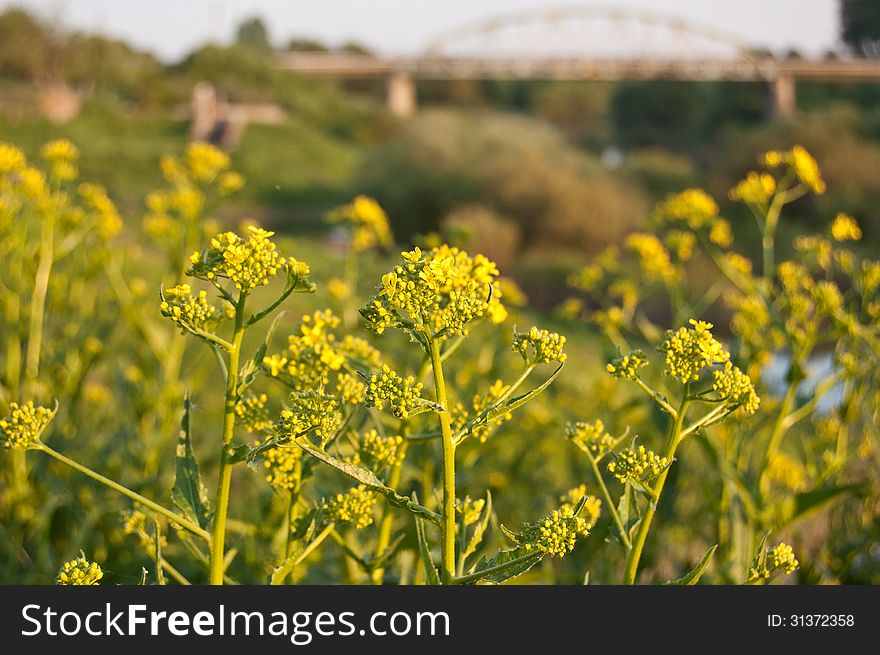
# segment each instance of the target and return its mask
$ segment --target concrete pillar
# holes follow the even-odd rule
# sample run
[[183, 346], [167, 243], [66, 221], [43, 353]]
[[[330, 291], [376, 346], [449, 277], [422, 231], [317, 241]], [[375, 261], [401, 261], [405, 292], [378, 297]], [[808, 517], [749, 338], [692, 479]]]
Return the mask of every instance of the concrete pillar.
[[781, 75], [770, 81], [770, 109], [771, 117], [776, 118], [782, 118], [790, 116], [796, 111], [796, 83], [794, 78], [789, 76]]
[[392, 114], [398, 117], [405, 118], [410, 116], [415, 113], [417, 106], [417, 99], [415, 83], [411, 76], [405, 73], [392, 73], [387, 79], [387, 105]]
[[192, 140], [207, 140], [214, 129], [219, 117], [218, 110], [218, 99], [214, 88], [209, 82], [201, 81], [194, 86], [191, 98], [191, 117], [188, 137]]

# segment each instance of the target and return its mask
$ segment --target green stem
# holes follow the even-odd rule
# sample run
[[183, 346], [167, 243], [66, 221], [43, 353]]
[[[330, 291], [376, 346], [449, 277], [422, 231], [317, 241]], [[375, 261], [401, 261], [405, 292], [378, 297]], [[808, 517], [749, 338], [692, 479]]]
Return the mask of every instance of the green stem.
[[224, 574], [225, 544], [226, 521], [227, 517], [231, 484], [232, 462], [228, 451], [234, 435], [235, 415], [235, 407], [237, 399], [239, 364], [244, 331], [244, 311], [246, 295], [242, 293], [235, 307], [235, 327], [229, 355], [224, 406], [223, 439], [220, 463], [220, 472], [215, 505], [215, 515], [211, 538], [209, 583], [213, 585], [222, 585]]
[[190, 532], [207, 540], [211, 537], [207, 531], [191, 521], [149, 499], [71, 459], [44, 444], [40, 444], [38, 449], [64, 464], [125, 496], [138, 503], [165, 517], [174, 524], [179, 525]]
[[632, 544], [622, 522], [616, 507], [611, 498], [610, 494], [604, 481], [596, 460], [589, 452], [588, 456], [594, 476], [599, 486], [605, 501], [621, 539], [627, 551], [632, 548]]
[[624, 575], [624, 584], [633, 585], [635, 582], [642, 553], [667, 477], [673, 461], [676, 450], [681, 440], [681, 431], [689, 401], [689, 384], [685, 384], [682, 400], [671, 426], [664, 455], [669, 463], [658, 477], [653, 489], [653, 498], [649, 503], [641, 519], [637, 533], [627, 557]]
[[766, 472], [770, 461], [778, 451], [786, 431], [786, 421], [791, 412], [796, 401], [798, 384], [795, 382], [789, 382], [788, 388], [780, 406], [779, 412], [771, 432], [763, 457], [761, 469], [762, 473], [759, 482], [759, 490], [763, 491], [766, 486]]
[[428, 337], [436, 395], [436, 400], [442, 409], [438, 413], [441, 427], [443, 466], [443, 483], [442, 487], [443, 497], [443, 507], [441, 529], [441, 579], [444, 584], [449, 584], [455, 574], [455, 533], [456, 529], [455, 510], [455, 447], [449, 418], [447, 397], [438, 340]]
[[[383, 514], [379, 526], [375, 552], [375, 558], [381, 557], [385, 550], [390, 545], [394, 518], [394, 513], [391, 506], [386, 505], [383, 510]], [[391, 489], [398, 489], [401, 478], [403, 461], [409, 443], [405, 441], [401, 444], [398, 459], [391, 469], [387, 484]], [[377, 567], [370, 572], [371, 583], [375, 585], [382, 585], [385, 571], [384, 567]]]

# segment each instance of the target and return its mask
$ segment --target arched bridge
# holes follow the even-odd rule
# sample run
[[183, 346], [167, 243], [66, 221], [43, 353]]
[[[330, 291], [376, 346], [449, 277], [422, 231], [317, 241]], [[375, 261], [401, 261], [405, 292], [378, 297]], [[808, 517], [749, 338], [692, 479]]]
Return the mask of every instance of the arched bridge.
[[448, 31], [432, 39], [421, 54], [408, 57], [383, 57], [333, 52], [289, 52], [279, 55], [279, 67], [306, 75], [330, 78], [386, 77], [389, 105], [393, 112], [404, 117], [416, 109], [416, 80], [488, 79], [616, 81], [631, 80], [724, 81], [760, 81], [769, 84], [772, 113], [786, 115], [796, 108], [796, 81], [857, 82], [880, 82], [880, 62], [866, 59], [779, 59], [721, 31], [655, 12], [588, 6], [514, 12]]

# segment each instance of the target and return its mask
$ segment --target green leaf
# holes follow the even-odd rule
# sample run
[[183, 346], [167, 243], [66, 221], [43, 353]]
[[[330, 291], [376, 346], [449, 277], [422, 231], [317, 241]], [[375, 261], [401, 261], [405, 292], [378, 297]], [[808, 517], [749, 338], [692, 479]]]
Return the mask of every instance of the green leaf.
[[239, 396], [252, 384], [256, 377], [257, 373], [262, 370], [262, 362], [266, 355], [268, 348], [280, 321], [286, 312], [282, 311], [274, 318], [267, 331], [262, 342], [253, 356], [245, 364], [242, 368], [239, 374], [239, 383], [237, 394]]
[[175, 481], [172, 491], [172, 499], [174, 503], [183, 513], [187, 517], [203, 528], [207, 527], [210, 516], [205, 488], [200, 476], [199, 467], [192, 448], [190, 421], [191, 411], [191, 399], [188, 391], [184, 400], [184, 413], [176, 450], [176, 474]]
[[512, 398], [501, 404], [493, 406], [488, 409], [482, 422], [489, 424], [524, 405], [548, 388], [556, 378], [564, 367], [564, 362], [557, 367], [544, 383], [528, 392], [519, 396]]
[[689, 586], [697, 584], [707, 568], [713, 557], [718, 547], [717, 544], [710, 547], [698, 564], [688, 573], [684, 576], [675, 580], [665, 583], [671, 585], [684, 585]]
[[472, 574], [464, 577], [470, 583], [482, 580], [499, 584], [514, 578], [526, 572], [538, 563], [543, 557], [543, 553], [521, 547], [513, 549], [499, 551], [490, 558], [481, 558]]
[[806, 492], [796, 494], [792, 516], [788, 519], [789, 521], [797, 519], [819, 509], [824, 505], [843, 495], [851, 493], [857, 493], [864, 488], [860, 485], [851, 484], [845, 485], [823, 487]]
[[[438, 573], [433, 561], [430, 550], [430, 546], [427, 539], [424, 521], [417, 516], [414, 517], [420, 557], [426, 574], [427, 584], [436, 586], [440, 584]], [[417, 499], [414, 493], [413, 501], [417, 503]]]
[[384, 492], [387, 488], [371, 470], [339, 459], [334, 457], [325, 451], [315, 447], [304, 439], [299, 439], [295, 443], [309, 454], [324, 463], [339, 471], [350, 478], [370, 488]]
[[[618, 508], [618, 512], [622, 524], [627, 534], [632, 542], [641, 519], [640, 509], [638, 505], [637, 498], [629, 481], [624, 485], [624, 492], [619, 499]], [[621, 540], [619, 535], [615, 532], [615, 537], [621, 545], [625, 547]]]
[[488, 526], [492, 512], [492, 499], [491, 492], [487, 490], [487, 496], [480, 516], [473, 526], [471, 536], [463, 553], [462, 556], [465, 561], [474, 553], [481, 542]]
[[295, 569], [299, 558], [307, 545], [315, 535], [319, 513], [314, 509], [298, 519], [291, 535], [291, 542], [292, 546], [288, 554], [278, 567], [273, 568], [270, 578], [269, 585], [281, 585]]

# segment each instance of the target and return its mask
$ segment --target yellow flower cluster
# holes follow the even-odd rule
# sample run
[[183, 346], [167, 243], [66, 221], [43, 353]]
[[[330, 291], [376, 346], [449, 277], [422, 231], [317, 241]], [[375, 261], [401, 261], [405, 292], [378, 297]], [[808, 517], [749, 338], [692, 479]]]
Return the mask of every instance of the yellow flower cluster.
[[79, 157], [79, 150], [68, 139], [60, 139], [51, 141], [42, 146], [40, 153], [42, 157], [50, 166], [51, 174], [54, 179], [60, 182], [66, 182], [74, 180], [78, 175], [78, 170], [76, 166], [76, 162]]
[[368, 490], [365, 486], [361, 485], [350, 489], [345, 493], [340, 493], [323, 504], [322, 508], [329, 520], [338, 523], [348, 523], [358, 530], [367, 527], [373, 523], [373, 508], [378, 501], [377, 493]]
[[723, 349], [722, 344], [715, 339], [710, 331], [713, 325], [706, 322], [692, 319], [688, 322], [692, 327], [682, 327], [675, 331], [667, 331], [666, 338], [659, 350], [665, 353], [666, 361], [665, 375], [675, 378], [684, 383], [698, 380], [700, 372], [703, 368], [728, 361], [730, 357], [729, 353]]
[[625, 239], [625, 247], [637, 255], [639, 261], [639, 265], [647, 280], [665, 283], [670, 283], [678, 279], [680, 272], [672, 263], [669, 252], [661, 241], [656, 235], [648, 233], [632, 233]]
[[95, 227], [102, 238], [109, 239], [117, 235], [122, 231], [123, 223], [116, 206], [109, 197], [103, 187], [92, 184], [81, 184], [78, 189], [79, 194], [86, 206], [94, 212], [96, 217]]
[[203, 290], [194, 295], [190, 286], [184, 283], [161, 291], [160, 313], [164, 316], [179, 324], [183, 329], [204, 330], [215, 322], [218, 318], [217, 308], [207, 302], [207, 293]]
[[749, 579], [754, 580], [767, 579], [777, 573], [790, 574], [797, 570], [799, 565], [791, 546], [784, 543], [779, 543], [777, 545], [767, 548], [763, 554], [756, 558], [756, 562], [750, 570]]
[[592, 457], [597, 461], [601, 460], [616, 444], [615, 438], [605, 431], [604, 422], [598, 419], [592, 423], [582, 422], [570, 423], [566, 425], [565, 430], [566, 437], [582, 448], [589, 451]]
[[629, 447], [618, 453], [614, 453], [614, 461], [610, 462], [607, 467], [608, 471], [623, 484], [629, 479], [639, 483], [648, 483], [657, 477], [669, 464], [668, 458], [657, 455], [652, 451], [646, 449], [642, 444], [635, 448]]
[[[147, 518], [143, 511], [135, 510], [124, 515], [123, 530], [124, 534], [136, 536], [142, 548], [148, 552], [155, 552], [156, 544], [154, 535], [150, 534], [147, 530]], [[160, 547], [164, 549], [167, 545], [167, 539], [164, 535], [160, 535]]]
[[328, 215], [328, 222], [344, 224], [350, 227], [352, 231], [352, 247], [355, 252], [364, 252], [377, 246], [388, 247], [394, 240], [391, 232], [388, 218], [385, 212], [376, 200], [367, 196], [359, 195], [351, 202], [336, 209]]
[[575, 508], [582, 498], [586, 497], [584, 505], [581, 511], [586, 517], [587, 529], [592, 529], [601, 514], [601, 510], [602, 500], [587, 493], [588, 489], [584, 483], [578, 486], [570, 489], [560, 497], [560, 502], [562, 507], [566, 507]]
[[193, 142], [187, 146], [184, 157], [186, 165], [196, 180], [200, 182], [208, 182], [230, 167], [230, 159], [227, 153], [206, 142]]
[[291, 443], [270, 448], [262, 453], [263, 463], [266, 473], [266, 481], [276, 489], [290, 491], [297, 489], [301, 482], [301, 469], [300, 464], [303, 452], [301, 448]]
[[570, 505], [564, 505], [558, 509], [552, 512], [538, 522], [527, 524], [520, 535], [521, 541], [526, 550], [534, 550], [552, 556], [563, 557], [574, 549], [578, 538], [587, 537], [590, 528], [586, 520], [574, 514], [574, 508]]
[[195, 252], [190, 258], [192, 266], [188, 273], [194, 277], [212, 280], [216, 278], [225, 278], [230, 280], [238, 290], [246, 293], [259, 286], [266, 285], [285, 265], [285, 259], [278, 254], [275, 244], [269, 239], [275, 234], [255, 226], [249, 226], [247, 240], [232, 232], [222, 233], [211, 240], [209, 248], [202, 253]]
[[97, 563], [88, 561], [83, 554], [80, 557], [66, 562], [62, 566], [57, 576], [56, 581], [56, 585], [98, 585], [103, 576], [103, 572], [101, 568]]
[[606, 371], [614, 377], [633, 380], [638, 376], [638, 369], [648, 366], [648, 362], [645, 353], [640, 350], [635, 350], [626, 355], [614, 359], [606, 365]]
[[798, 492], [805, 491], [808, 486], [807, 473], [805, 467], [798, 461], [784, 453], [776, 453], [770, 459], [766, 471], [767, 478], [772, 482], [787, 490], [794, 492]]
[[461, 524], [466, 527], [473, 524], [478, 521], [485, 505], [485, 499], [473, 499], [467, 495], [464, 499], [457, 499], [455, 506], [456, 511], [461, 517]]
[[567, 338], [554, 332], [552, 333], [545, 329], [533, 327], [526, 333], [514, 333], [512, 348], [521, 355], [526, 363], [530, 365], [534, 364], [565, 363], [567, 356], [562, 352]]
[[729, 197], [733, 200], [755, 205], [766, 206], [776, 191], [776, 181], [774, 177], [767, 173], [759, 173], [754, 171], [750, 171], [743, 180], [730, 190]]
[[418, 248], [402, 254], [402, 261], [390, 272], [383, 276], [375, 294], [360, 312], [378, 335], [390, 327], [412, 326], [429, 328], [434, 334], [467, 334], [467, 324], [474, 320], [485, 317], [495, 323], [501, 323], [508, 315], [499, 299], [500, 291], [492, 285], [498, 274], [495, 264], [482, 255], [470, 256], [464, 251], [444, 245], [425, 253]]
[[254, 433], [262, 432], [272, 427], [272, 422], [270, 414], [266, 406], [268, 399], [266, 394], [255, 395], [250, 393], [249, 395], [241, 399], [236, 403], [235, 410], [236, 415], [247, 432]]
[[757, 395], [749, 377], [729, 361], [726, 361], [722, 369], [713, 371], [713, 390], [729, 404], [741, 406], [744, 412], [748, 414], [754, 414], [759, 407], [760, 399]]
[[377, 430], [373, 429], [361, 435], [359, 452], [360, 456], [372, 465], [375, 469], [398, 464], [402, 458], [401, 447], [404, 441], [401, 436], [380, 436]]
[[323, 444], [332, 437], [340, 425], [342, 419], [338, 407], [338, 399], [334, 396], [315, 390], [306, 390], [292, 392], [289, 397], [288, 406], [281, 411], [280, 418], [275, 424], [274, 429], [279, 436], [292, 439], [309, 434], [315, 434]]
[[345, 403], [356, 404], [363, 402], [364, 384], [352, 375], [342, 372], [347, 359], [351, 359], [365, 365], [378, 366], [379, 353], [364, 340], [347, 335], [340, 343], [334, 331], [340, 324], [340, 319], [328, 309], [303, 316], [299, 325], [289, 337], [287, 350], [283, 353], [270, 355], [264, 358], [263, 365], [272, 377], [285, 376], [286, 382], [296, 390], [319, 389], [328, 384], [332, 373], [338, 373], [336, 388]]
[[856, 220], [851, 216], [841, 212], [836, 215], [831, 224], [831, 234], [834, 239], [838, 241], [849, 241], [847, 240], [857, 241], [861, 239], [862, 235], [862, 231]]
[[396, 418], [404, 419], [423, 402], [420, 395], [423, 385], [412, 376], [404, 378], [395, 372], [388, 366], [384, 365], [380, 373], [372, 373], [366, 392], [366, 406], [383, 410], [387, 400], [391, 412]]
[[663, 220], [675, 222], [679, 221], [685, 222], [693, 229], [697, 229], [711, 225], [718, 216], [719, 208], [714, 199], [702, 189], [696, 188], [690, 188], [676, 194], [670, 195], [656, 206], [654, 212], [655, 216]]
[[4, 142], [0, 142], [0, 175], [4, 175], [24, 169], [27, 164], [26, 156], [19, 148], [11, 144]]
[[35, 405], [30, 401], [22, 405], [13, 402], [9, 404], [10, 414], [0, 420], [0, 443], [5, 448], [27, 449], [39, 443], [41, 435], [54, 416], [55, 410]]
[[761, 157], [761, 163], [769, 168], [776, 168], [780, 166], [787, 166], [790, 173], [802, 184], [815, 194], [824, 194], [826, 186], [817, 163], [810, 153], [803, 146], [795, 145], [791, 150], [785, 151], [770, 150]]

